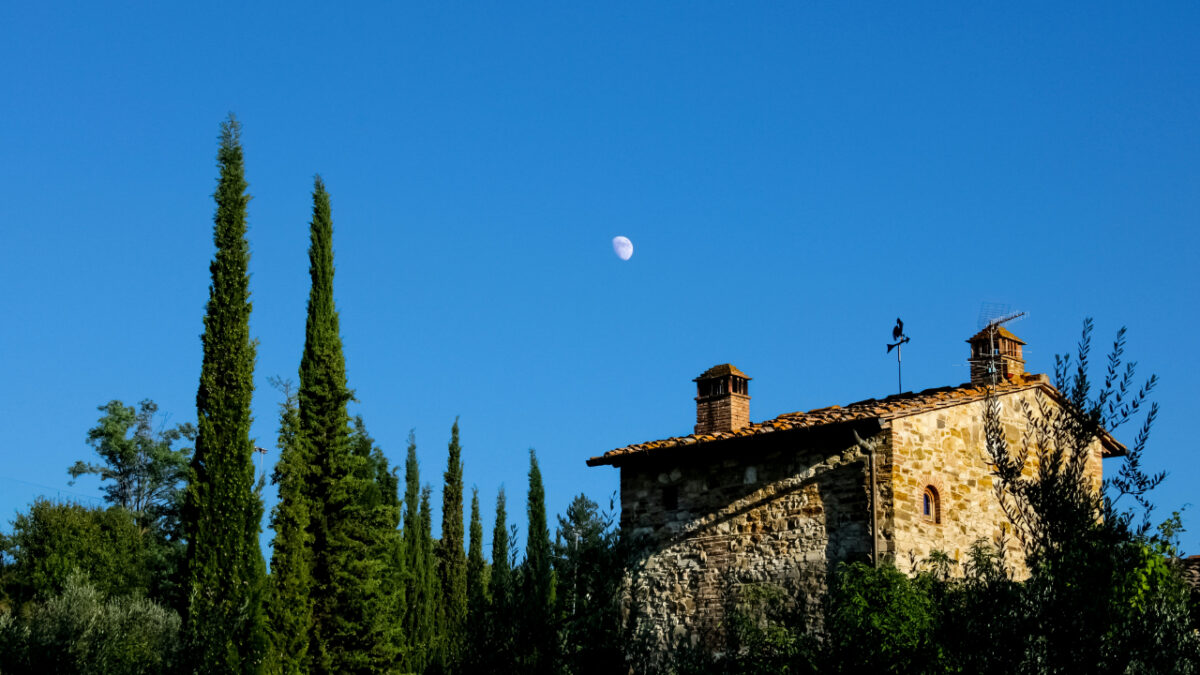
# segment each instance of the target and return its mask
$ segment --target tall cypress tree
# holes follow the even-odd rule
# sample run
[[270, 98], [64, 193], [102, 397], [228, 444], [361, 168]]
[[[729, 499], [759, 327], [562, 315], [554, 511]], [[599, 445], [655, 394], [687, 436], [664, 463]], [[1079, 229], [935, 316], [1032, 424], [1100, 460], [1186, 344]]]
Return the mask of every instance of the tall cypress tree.
[[266, 606], [272, 649], [272, 669], [279, 673], [293, 674], [306, 672], [307, 651], [312, 624], [311, 577], [312, 554], [310, 526], [309, 478], [311, 459], [303, 455], [303, 447], [298, 441], [299, 413], [296, 393], [289, 383], [275, 382], [286, 397], [280, 408], [280, 425], [278, 444], [281, 454], [272, 476], [272, 482], [278, 486], [279, 501], [272, 513], [271, 525], [275, 534]]
[[507, 528], [506, 495], [502, 485], [497, 494], [496, 512], [493, 533], [492, 560], [492, 568], [489, 580], [488, 591], [494, 605], [507, 605], [511, 591], [511, 580], [512, 576], [509, 555], [509, 537]]
[[358, 589], [362, 611], [361, 646], [370, 652], [354, 655], [374, 672], [391, 670], [399, 656], [403, 596], [402, 569], [398, 553], [400, 508], [397, 492], [398, 480], [390, 469], [386, 457], [368, 433], [361, 416], [355, 416], [351, 436], [351, 447], [359, 474], [355, 486], [361, 490], [360, 519], [353, 524], [355, 537], [366, 543], [365, 558], [354, 562], [363, 578], [371, 583]]
[[402, 548], [406, 603], [402, 625], [404, 644], [399, 665], [403, 672], [421, 672], [425, 667], [424, 650], [420, 639], [422, 618], [424, 611], [425, 595], [422, 590], [426, 581], [427, 570], [422, 555], [423, 534], [421, 512], [421, 490], [415, 438], [415, 434], [410, 431], [408, 441], [406, 462]]
[[483, 526], [480, 513], [478, 487], [472, 489], [472, 497], [470, 513], [469, 544], [467, 560], [467, 617], [465, 635], [466, 653], [464, 663], [466, 672], [478, 672], [485, 668], [486, 650], [484, 645], [486, 618], [488, 603], [485, 582], [486, 564], [482, 549]]
[[527, 505], [528, 523], [526, 554], [522, 572], [521, 617], [524, 633], [528, 638], [525, 644], [525, 666], [529, 673], [553, 673], [557, 659], [557, 642], [554, 632], [553, 614], [555, 602], [554, 580], [551, 568], [551, 546], [545, 508], [545, 495], [542, 479], [535, 452], [530, 449], [529, 489]]
[[379, 578], [383, 568], [375, 554], [372, 512], [375, 475], [369, 467], [369, 452], [363, 452], [352, 439], [346, 403], [353, 397], [347, 385], [338, 316], [333, 297], [332, 217], [329, 196], [319, 175], [314, 182], [310, 251], [311, 290], [308, 305], [305, 345], [300, 367], [299, 410], [299, 439], [304, 455], [313, 459], [310, 489], [313, 556], [313, 626], [308, 654], [310, 671], [320, 673], [362, 672], [381, 668], [378, 657], [383, 636], [378, 621]]
[[259, 541], [263, 503], [255, 487], [252, 443], [250, 434], [255, 346], [249, 335], [250, 304], [246, 226], [247, 195], [239, 124], [231, 114], [221, 127], [214, 235], [216, 254], [210, 266], [212, 280], [204, 323], [202, 371], [197, 396], [198, 432], [184, 497], [183, 528], [188, 544], [185, 562], [189, 594], [185, 630], [190, 666], [198, 673], [259, 672], [268, 649], [262, 606], [265, 572]]
[[483, 526], [480, 511], [478, 488], [474, 487], [472, 491], [469, 536], [469, 547], [467, 561], [467, 584], [468, 606], [469, 612], [473, 610], [477, 612], [483, 609], [486, 603], [486, 589], [484, 576], [486, 568], [486, 564], [482, 549]]
[[442, 536], [438, 547], [440, 578], [442, 590], [443, 632], [446, 647], [445, 656], [449, 669], [454, 669], [459, 657], [463, 640], [467, 610], [467, 575], [463, 536], [463, 474], [458, 419], [452, 427], [448, 450], [448, 462], [444, 477], [442, 527]]
[[429, 666], [434, 660], [435, 656], [444, 652], [444, 635], [440, 627], [441, 588], [436, 572], [436, 556], [435, 545], [432, 535], [431, 488], [427, 485], [422, 488], [420, 508], [420, 535], [419, 548], [420, 564], [425, 571], [420, 589], [421, 600], [416, 637], [420, 645], [423, 668]]
[[491, 673], [519, 673], [516, 649], [516, 630], [512, 565], [515, 553], [510, 550], [510, 539], [507, 521], [506, 497], [503, 485], [497, 494], [496, 513], [492, 541], [492, 566], [488, 586], [489, 603], [486, 630], [486, 651], [491, 657]]

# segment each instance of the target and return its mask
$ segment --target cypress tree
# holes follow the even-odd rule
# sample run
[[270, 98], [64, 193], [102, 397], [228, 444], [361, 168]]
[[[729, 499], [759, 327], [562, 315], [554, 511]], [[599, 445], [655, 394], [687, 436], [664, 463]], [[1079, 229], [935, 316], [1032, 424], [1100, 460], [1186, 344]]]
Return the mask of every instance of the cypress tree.
[[246, 208], [248, 201], [238, 121], [231, 115], [221, 126], [214, 234], [216, 253], [210, 267], [212, 279], [204, 324], [202, 373], [197, 394], [198, 432], [184, 497], [183, 528], [188, 543], [185, 564], [189, 594], [185, 631], [190, 667], [201, 673], [259, 672], [268, 647], [262, 607], [265, 567], [258, 540], [263, 506], [255, 486], [250, 433], [255, 345], [249, 335], [249, 249], [246, 237]]
[[469, 537], [469, 550], [467, 560], [467, 574], [468, 606], [469, 612], [477, 613], [485, 607], [487, 598], [484, 575], [487, 568], [482, 549], [483, 526], [480, 513], [478, 490], [476, 486], [472, 491]]
[[467, 580], [466, 559], [463, 543], [463, 474], [458, 419], [452, 427], [448, 450], [448, 462], [444, 477], [442, 527], [442, 535], [438, 548], [439, 566], [442, 595], [443, 631], [446, 665], [453, 670], [461, 652], [467, 611]]
[[478, 488], [473, 488], [472, 495], [469, 534], [469, 546], [467, 560], [467, 597], [468, 601], [465, 645], [467, 650], [466, 671], [477, 672], [485, 667], [484, 631], [488, 601], [485, 583], [486, 565], [482, 549], [483, 526], [480, 514]]
[[551, 568], [551, 546], [545, 508], [545, 494], [535, 452], [530, 449], [529, 487], [527, 504], [528, 522], [526, 553], [522, 574], [522, 622], [525, 634], [528, 638], [525, 644], [525, 666], [529, 673], [551, 673], [555, 667], [557, 654], [553, 615], [555, 600], [554, 580]]
[[354, 562], [369, 584], [360, 589], [362, 609], [362, 646], [370, 651], [355, 657], [368, 659], [364, 662], [373, 672], [389, 670], [396, 664], [401, 646], [400, 637], [403, 597], [402, 570], [399, 554], [400, 534], [399, 530], [400, 508], [397, 492], [398, 480], [390, 469], [387, 459], [367, 431], [361, 416], [355, 416], [351, 436], [351, 446], [359, 473], [357, 485], [362, 491], [360, 509], [362, 517], [355, 525], [355, 536], [366, 544], [365, 559]]
[[310, 488], [313, 559], [312, 571], [313, 626], [308, 654], [310, 671], [320, 673], [366, 672], [379, 668], [380, 641], [384, 639], [378, 622], [380, 561], [374, 557], [373, 498], [375, 475], [369, 466], [369, 450], [363, 451], [362, 439], [352, 439], [346, 403], [353, 397], [347, 385], [338, 316], [333, 297], [332, 217], [329, 196], [319, 175], [314, 181], [310, 255], [311, 286], [306, 324], [306, 340], [300, 368], [299, 409], [299, 439], [304, 455], [313, 459]]
[[424, 571], [419, 591], [421, 598], [418, 617], [417, 634], [423, 668], [429, 666], [444, 649], [444, 639], [439, 622], [440, 616], [441, 587], [436, 572], [436, 560], [435, 543], [432, 537], [431, 488], [427, 485], [422, 488], [420, 510], [420, 534], [419, 549], [420, 565]]
[[502, 485], [497, 495], [496, 512], [493, 534], [491, 574], [488, 583], [488, 594], [490, 598], [486, 629], [486, 652], [491, 658], [491, 673], [518, 673], [516, 647], [516, 630], [512, 565], [516, 553], [510, 549], [510, 539], [507, 521], [506, 495]]
[[402, 548], [406, 605], [402, 624], [404, 645], [400, 661], [401, 670], [405, 672], [420, 672], [424, 669], [423, 648], [420, 639], [422, 618], [426, 599], [423, 591], [427, 572], [422, 555], [421, 487], [419, 477], [419, 465], [416, 453], [415, 433], [409, 433], [406, 462]]
[[310, 507], [308, 490], [310, 458], [303, 455], [303, 449], [297, 440], [299, 421], [297, 394], [289, 384], [274, 380], [285, 395], [285, 400], [280, 406], [280, 425], [278, 444], [281, 454], [272, 476], [272, 482], [278, 486], [279, 501], [272, 513], [271, 526], [275, 533], [266, 607], [272, 647], [272, 669], [285, 674], [306, 672], [307, 651], [312, 624], [311, 583], [311, 558]]

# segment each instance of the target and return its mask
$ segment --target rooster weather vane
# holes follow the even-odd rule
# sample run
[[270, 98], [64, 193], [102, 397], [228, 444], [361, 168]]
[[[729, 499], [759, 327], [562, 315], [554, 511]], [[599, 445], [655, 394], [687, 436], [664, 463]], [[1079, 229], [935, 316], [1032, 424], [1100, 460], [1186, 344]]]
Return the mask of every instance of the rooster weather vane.
[[892, 349], [896, 349], [897, 357], [899, 393], [903, 393], [901, 373], [901, 349], [902, 345], [910, 341], [910, 338], [904, 334], [904, 327], [901, 319], [897, 318], [896, 323], [892, 331], [892, 338], [894, 342], [887, 344], [887, 353], [891, 353]]

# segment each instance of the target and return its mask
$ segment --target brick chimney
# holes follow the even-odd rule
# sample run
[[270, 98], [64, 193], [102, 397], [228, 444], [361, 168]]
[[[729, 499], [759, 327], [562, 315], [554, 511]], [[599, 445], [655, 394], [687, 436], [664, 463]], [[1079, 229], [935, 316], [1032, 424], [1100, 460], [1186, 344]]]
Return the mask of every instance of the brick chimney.
[[970, 368], [970, 378], [971, 384], [982, 386], [1006, 382], [1025, 373], [1022, 347], [1025, 343], [1003, 326], [986, 327], [967, 341], [971, 345]]
[[697, 421], [694, 429], [696, 434], [708, 434], [737, 430], [750, 425], [748, 383], [751, 378], [730, 364], [722, 364], [710, 368], [694, 380], [697, 384]]

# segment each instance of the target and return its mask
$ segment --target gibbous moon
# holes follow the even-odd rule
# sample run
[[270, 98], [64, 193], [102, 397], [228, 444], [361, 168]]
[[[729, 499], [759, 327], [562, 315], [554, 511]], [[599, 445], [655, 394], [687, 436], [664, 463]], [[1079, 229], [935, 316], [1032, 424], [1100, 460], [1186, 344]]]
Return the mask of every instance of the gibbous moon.
[[628, 261], [633, 254], [633, 244], [626, 236], [617, 236], [612, 239], [612, 244], [614, 252], [622, 261]]

